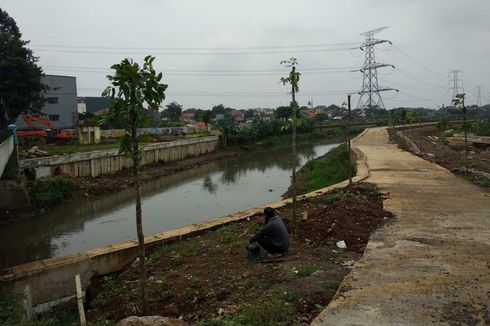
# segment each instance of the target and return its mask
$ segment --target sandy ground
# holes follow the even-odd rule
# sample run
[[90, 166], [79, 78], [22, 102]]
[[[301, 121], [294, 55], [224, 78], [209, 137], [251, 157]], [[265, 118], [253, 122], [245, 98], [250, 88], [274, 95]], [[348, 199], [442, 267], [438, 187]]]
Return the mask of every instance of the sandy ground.
[[370, 176], [367, 181], [377, 184], [383, 192], [389, 193], [389, 198], [384, 203], [385, 209], [394, 213], [398, 219], [393, 223], [387, 224], [372, 235], [362, 259], [357, 262], [352, 272], [345, 278], [334, 299], [329, 305], [315, 320], [311, 325], [427, 325], [431, 324], [454, 325], [481, 325], [490, 324], [489, 310], [490, 300], [490, 196], [480, 188], [452, 174], [443, 168], [397, 148], [395, 144], [389, 144], [387, 131], [383, 128], [371, 129], [352, 144], [366, 155]]

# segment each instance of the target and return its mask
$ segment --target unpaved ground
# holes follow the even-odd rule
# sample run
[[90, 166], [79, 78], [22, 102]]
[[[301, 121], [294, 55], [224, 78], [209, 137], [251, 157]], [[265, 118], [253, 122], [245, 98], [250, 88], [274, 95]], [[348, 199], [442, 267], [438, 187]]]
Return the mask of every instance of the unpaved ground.
[[[430, 139], [429, 136], [438, 136], [439, 132], [434, 128], [425, 128], [419, 129], [417, 128], [412, 130], [407, 130], [406, 133], [416, 144], [422, 152], [435, 154], [434, 162], [442, 166], [451, 171], [456, 172], [463, 171], [465, 168], [465, 153], [464, 148], [455, 147], [444, 144], [441, 140]], [[469, 150], [469, 168], [485, 172], [490, 173], [490, 148], [472, 146]]]
[[[245, 245], [248, 239], [261, 224], [261, 218], [229, 225], [214, 231], [173, 244], [156, 248], [148, 256], [149, 289], [151, 305], [151, 314], [183, 318], [187, 322], [218, 326], [223, 320], [239, 322], [245, 325], [267, 325], [277, 323], [287, 325], [310, 322], [331, 299], [343, 277], [349, 272], [349, 266], [360, 257], [372, 231], [393, 217], [382, 209], [381, 195], [370, 185], [359, 185], [347, 191], [335, 191], [319, 198], [300, 203], [299, 212], [309, 212], [306, 222], [289, 217], [291, 213], [289, 206], [279, 210], [279, 215], [283, 216], [291, 236], [291, 249], [285, 260], [273, 263], [250, 262], [245, 257]], [[94, 282], [88, 292], [89, 306], [88, 317], [92, 322], [103, 317], [113, 321], [141, 313], [138, 296], [138, 268], [134, 265], [120, 273]], [[344, 240], [349, 247], [345, 250], [336, 248], [335, 243], [339, 240]]]
[[376, 183], [384, 193], [389, 193], [389, 198], [384, 201], [384, 207], [396, 215], [396, 220], [382, 227], [372, 235], [362, 259], [357, 262], [352, 271], [344, 280], [338, 294], [312, 325], [490, 325], [490, 195], [480, 188], [436, 165], [404, 151], [389, 143], [386, 128], [373, 128], [354, 141], [352, 146], [366, 155], [370, 176], [366, 181]]

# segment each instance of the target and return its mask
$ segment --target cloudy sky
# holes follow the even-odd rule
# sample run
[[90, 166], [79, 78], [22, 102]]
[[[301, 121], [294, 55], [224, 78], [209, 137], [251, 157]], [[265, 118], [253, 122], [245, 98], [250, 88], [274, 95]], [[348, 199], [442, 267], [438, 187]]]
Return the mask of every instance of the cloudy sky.
[[[364, 64], [364, 54], [358, 47], [364, 40], [360, 33], [383, 26], [389, 27], [377, 34], [377, 38], [393, 41], [393, 45], [385, 43], [376, 47], [377, 62], [393, 64], [396, 68], [383, 68], [378, 70], [380, 86], [399, 88], [399, 93], [391, 91], [382, 93], [386, 108], [402, 106], [421, 106], [435, 108], [443, 104], [448, 105], [451, 96], [448, 72], [455, 69], [463, 70], [463, 84], [469, 104], [477, 102], [476, 86], [483, 85], [482, 104], [490, 103], [490, 0], [311, 0], [295, 1], [249, 0], [245, 1], [215, 0], [200, 1], [130, 0], [3, 0], [1, 5], [17, 22], [25, 40], [28, 40], [46, 74], [77, 76], [78, 96], [98, 96], [108, 83], [105, 77], [111, 65], [129, 56], [139, 62], [147, 54], [156, 55], [155, 66], [164, 73], [164, 80], [169, 85], [165, 104], [175, 100], [187, 108], [194, 107], [208, 109], [219, 103], [235, 108], [274, 107], [290, 103], [285, 88], [278, 81], [285, 72], [278, 62], [291, 57], [297, 57], [302, 74], [299, 97], [300, 106], [312, 100], [314, 104], [342, 104], [347, 93], [361, 90], [362, 74], [356, 71]], [[357, 104], [358, 95], [354, 95], [352, 103]]]

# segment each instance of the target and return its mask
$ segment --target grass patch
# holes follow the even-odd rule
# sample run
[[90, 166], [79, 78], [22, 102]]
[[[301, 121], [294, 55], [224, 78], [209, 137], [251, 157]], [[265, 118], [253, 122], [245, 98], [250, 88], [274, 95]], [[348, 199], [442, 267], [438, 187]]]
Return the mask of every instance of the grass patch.
[[464, 172], [459, 174], [460, 175], [474, 184], [484, 188], [490, 188], [490, 179], [480, 174], [468, 172], [469, 173]]
[[122, 295], [127, 295], [127, 286], [124, 284], [122, 284], [116, 280], [111, 276], [103, 276], [103, 289], [91, 303], [92, 307], [103, 306], [111, 302], [112, 299]]
[[317, 268], [313, 266], [305, 265], [301, 265], [293, 272], [300, 277], [307, 277], [317, 271]]
[[276, 299], [272, 299], [265, 302], [258, 302], [245, 306], [240, 313], [229, 316], [225, 316], [225, 320], [205, 320], [198, 323], [196, 325], [204, 326], [219, 325], [250, 325], [259, 326], [282, 325], [292, 325], [296, 324], [297, 318], [297, 313], [292, 305], [282, 300]]
[[[343, 144], [331, 150], [322, 158], [308, 162], [301, 170], [300, 172], [304, 181], [304, 192], [306, 193], [346, 180], [349, 176], [348, 160], [349, 161], [347, 146]], [[352, 172], [355, 176], [355, 171]]]
[[74, 182], [70, 179], [65, 177], [58, 176], [48, 179], [41, 179], [35, 182], [31, 192], [31, 196], [34, 204], [39, 207], [51, 207], [57, 204], [62, 200], [70, 196], [71, 192], [75, 186]]

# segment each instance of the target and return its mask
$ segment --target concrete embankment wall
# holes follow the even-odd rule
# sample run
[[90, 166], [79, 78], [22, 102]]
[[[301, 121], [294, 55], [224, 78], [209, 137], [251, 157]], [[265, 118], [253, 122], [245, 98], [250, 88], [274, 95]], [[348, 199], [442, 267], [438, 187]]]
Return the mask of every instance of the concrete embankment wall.
[[[83, 289], [87, 288], [93, 276], [119, 271], [135, 260], [138, 254], [136, 240], [131, 240], [100, 248], [93, 249], [82, 253], [37, 261], [5, 269], [0, 272], [0, 286], [11, 289], [17, 296], [22, 296], [26, 285], [30, 285], [32, 293], [32, 299], [33, 305], [39, 305], [75, 295], [75, 289], [74, 276], [80, 273]], [[212, 220], [160, 233], [145, 237], [145, 246], [150, 247], [190, 237], [198, 234], [230, 223], [237, 222], [261, 213], [266, 206], [277, 208], [282, 207], [291, 202], [291, 198], [262, 206], [239, 212]], [[353, 146], [353, 155], [356, 159], [357, 175], [353, 178], [353, 182], [358, 182], [367, 178], [369, 173], [365, 156], [359, 149]], [[348, 180], [301, 196], [298, 200], [321, 195], [331, 190], [348, 186]], [[363, 132], [357, 137], [362, 137]]]
[[[35, 173], [36, 178], [53, 176], [58, 168], [65, 174], [75, 177], [95, 177], [102, 174], [111, 174], [132, 166], [132, 160], [128, 157], [118, 154], [118, 149], [100, 151], [84, 152], [21, 160], [19, 163], [19, 167]], [[200, 138], [186, 139], [169, 142], [144, 145], [144, 152], [142, 164], [148, 164], [156, 162], [165, 162], [181, 160], [188, 157], [200, 155], [215, 150], [218, 146], [220, 137], [214, 136]]]
[[1, 143], [0, 144], [0, 177], [1, 177], [6, 166], [9, 160], [14, 148], [14, 141], [13, 136], [11, 136]]

